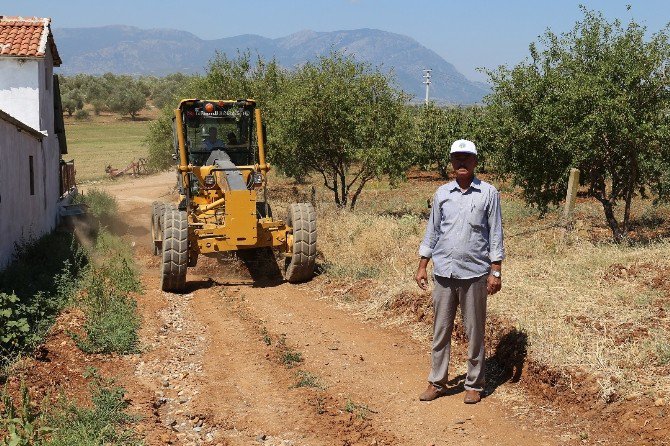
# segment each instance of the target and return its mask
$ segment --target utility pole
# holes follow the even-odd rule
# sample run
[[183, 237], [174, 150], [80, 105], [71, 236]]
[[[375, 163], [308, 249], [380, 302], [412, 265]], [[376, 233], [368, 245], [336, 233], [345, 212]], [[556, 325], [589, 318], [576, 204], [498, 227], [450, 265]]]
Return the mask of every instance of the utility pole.
[[426, 86], [425, 104], [427, 105], [429, 101], [429, 90], [431, 82], [431, 74], [432, 70], [430, 69], [424, 69], [423, 72], [423, 76], [424, 80], [423, 82]]

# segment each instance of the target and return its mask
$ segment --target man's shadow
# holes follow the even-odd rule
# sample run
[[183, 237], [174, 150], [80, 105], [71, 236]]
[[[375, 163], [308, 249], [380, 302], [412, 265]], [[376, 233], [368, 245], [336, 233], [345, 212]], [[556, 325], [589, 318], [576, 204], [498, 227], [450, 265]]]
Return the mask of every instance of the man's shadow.
[[525, 331], [514, 328], [505, 334], [499, 339], [494, 351], [494, 354], [487, 359], [486, 366], [486, 386], [484, 394], [487, 395], [493, 394], [499, 386], [507, 382], [518, 382], [521, 378], [523, 369], [527, 355], [528, 340], [528, 336]]
[[[528, 337], [526, 332], [514, 328], [500, 338], [495, 348], [494, 354], [486, 359], [486, 383], [482, 398], [491, 395], [501, 385], [507, 382], [518, 382], [521, 377], [527, 354]], [[464, 385], [466, 374], [461, 374], [449, 380], [446, 386], [447, 390], [446, 395], [455, 395], [465, 391]]]

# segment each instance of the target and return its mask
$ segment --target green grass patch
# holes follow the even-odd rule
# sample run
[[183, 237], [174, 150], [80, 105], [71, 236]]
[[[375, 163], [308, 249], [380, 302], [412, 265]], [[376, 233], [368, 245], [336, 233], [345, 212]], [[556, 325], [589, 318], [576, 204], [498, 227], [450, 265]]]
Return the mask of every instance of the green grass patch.
[[300, 370], [296, 373], [297, 383], [292, 387], [297, 388], [306, 387], [310, 388], [325, 389], [325, 386], [321, 382], [317, 376], [309, 372]]
[[658, 342], [656, 345], [656, 350], [658, 359], [658, 363], [663, 366], [669, 364], [670, 364], [670, 343], [666, 342]]
[[85, 336], [73, 334], [78, 346], [87, 353], [132, 353], [137, 351], [138, 335], [141, 320], [137, 311], [135, 299], [129, 294], [143, 291], [134, 265], [129, 247], [122, 240], [103, 229], [99, 233], [93, 249], [96, 261], [88, 268], [82, 279], [81, 291], [78, 296], [77, 303], [83, 309], [86, 319], [83, 327]]
[[[25, 243], [18, 247], [15, 261], [0, 273], [0, 370], [6, 373], [8, 366], [23, 354], [29, 353], [42, 341], [61, 310], [68, 305], [78, 305], [83, 309], [86, 316], [83, 333], [76, 337], [80, 347], [86, 352], [110, 352], [127, 353], [137, 351], [137, 333], [140, 323], [135, 301], [129, 294], [142, 291], [133, 262], [130, 247], [121, 239], [103, 229], [91, 235], [94, 239], [91, 247], [84, 248], [70, 232], [55, 232], [45, 236], [31, 244]], [[111, 214], [116, 207], [115, 199], [104, 193], [98, 192], [86, 195], [82, 200], [100, 215]]]
[[282, 364], [288, 368], [294, 367], [301, 363], [304, 360], [301, 353], [297, 351], [295, 351], [287, 345], [286, 338], [285, 334], [280, 335], [275, 343], [275, 348], [278, 354], [279, 360]]
[[148, 149], [144, 142], [148, 132], [149, 121], [126, 121], [102, 122], [96, 118], [90, 121], [69, 122], [65, 124], [68, 146], [67, 159], [74, 158], [77, 171], [77, 180], [81, 182], [99, 179], [107, 177], [105, 167], [109, 165], [118, 169], [122, 169], [138, 158], [148, 156]]
[[49, 403], [47, 399], [39, 405], [35, 405], [31, 402], [26, 386], [22, 384], [20, 392], [20, 399], [16, 402], [5, 388], [0, 397], [2, 404], [0, 410], [0, 427], [6, 434], [0, 442], [1, 446], [29, 445], [40, 446], [136, 445], [144, 444], [132, 427], [139, 417], [126, 414], [128, 403], [124, 397], [124, 388], [115, 385], [114, 381], [100, 377], [94, 369], [84, 375], [93, 379], [90, 385], [91, 395], [91, 407], [82, 407], [68, 400], [62, 394], [55, 404]]
[[86, 353], [133, 353], [137, 351], [138, 335], [140, 320], [136, 307], [136, 302], [128, 293], [135, 290], [124, 290], [125, 286], [118, 286], [110, 277], [117, 275], [129, 284], [134, 282], [133, 273], [130, 267], [117, 271], [106, 271], [93, 267], [86, 276], [86, 288], [80, 300], [80, 304], [86, 316], [84, 327], [85, 337], [73, 334], [78, 346]]
[[88, 207], [88, 213], [100, 221], [107, 221], [118, 213], [118, 204], [113, 196], [104, 191], [96, 189], [89, 189], [86, 193], [77, 195], [74, 203], [85, 203]]
[[287, 367], [291, 368], [302, 362], [303, 362], [303, 358], [301, 352], [294, 351], [289, 349], [283, 352], [281, 358], [282, 363]]
[[31, 244], [25, 243], [18, 248], [16, 260], [0, 273], [0, 366], [3, 370], [20, 355], [31, 351], [41, 342], [62, 308], [71, 303], [77, 289], [79, 279], [88, 262], [88, 255], [79, 245], [72, 234], [56, 232], [45, 236]]
[[260, 330], [262, 338], [263, 341], [265, 345], [269, 346], [272, 344], [272, 340], [270, 335], [266, 327], [262, 326]]
[[357, 418], [362, 419], [367, 419], [371, 410], [367, 406], [362, 404], [358, 404], [349, 399], [346, 402], [344, 409], [346, 412], [354, 414]]

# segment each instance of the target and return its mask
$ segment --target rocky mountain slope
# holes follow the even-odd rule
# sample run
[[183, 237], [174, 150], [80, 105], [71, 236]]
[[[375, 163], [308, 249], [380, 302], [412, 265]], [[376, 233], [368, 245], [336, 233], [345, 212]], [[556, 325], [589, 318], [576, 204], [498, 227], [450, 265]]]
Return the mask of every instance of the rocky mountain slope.
[[466, 104], [479, 102], [487, 92], [487, 85], [470, 81], [439, 55], [407, 36], [373, 29], [363, 29], [328, 32], [303, 31], [284, 37], [272, 39], [256, 35], [243, 35], [213, 40], [203, 40], [188, 32], [168, 29], [143, 29], [127, 26], [107, 26], [92, 28], [63, 28], [54, 30], [55, 39], [64, 62], [60, 72], [66, 75], [78, 73], [101, 74], [108, 72], [141, 75], [164, 75], [175, 72], [194, 73], [204, 72], [207, 63], [217, 51], [233, 57], [239, 51], [249, 50], [266, 58], [276, 57], [280, 64], [289, 69], [328, 53], [333, 49], [353, 55], [360, 60], [393, 72], [400, 87], [414, 96], [415, 100], [421, 100], [426, 92], [422, 83], [422, 69], [432, 68], [431, 98], [442, 102]]

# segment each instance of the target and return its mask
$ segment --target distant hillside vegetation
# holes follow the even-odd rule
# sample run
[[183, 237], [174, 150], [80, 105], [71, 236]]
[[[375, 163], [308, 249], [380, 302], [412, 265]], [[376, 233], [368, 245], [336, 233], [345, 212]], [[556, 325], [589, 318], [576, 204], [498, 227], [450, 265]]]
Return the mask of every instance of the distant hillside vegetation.
[[217, 50], [230, 56], [247, 49], [266, 58], [276, 57], [279, 63], [286, 68], [292, 68], [326, 54], [333, 49], [354, 55], [358, 60], [393, 71], [400, 87], [418, 100], [424, 97], [425, 91], [422, 82], [422, 69], [432, 68], [431, 98], [444, 103], [470, 104], [479, 102], [488, 91], [486, 84], [470, 81], [439, 55], [407, 36], [372, 29], [326, 32], [303, 31], [281, 38], [271, 39], [255, 35], [244, 35], [214, 40], [203, 40], [188, 32], [166, 29], [156, 29], [146, 30], [128, 26], [108, 26], [92, 28], [63, 28], [54, 30], [55, 39], [63, 62], [60, 72], [67, 75], [80, 73], [95, 74], [106, 73], [161, 76], [176, 72], [201, 73]]

